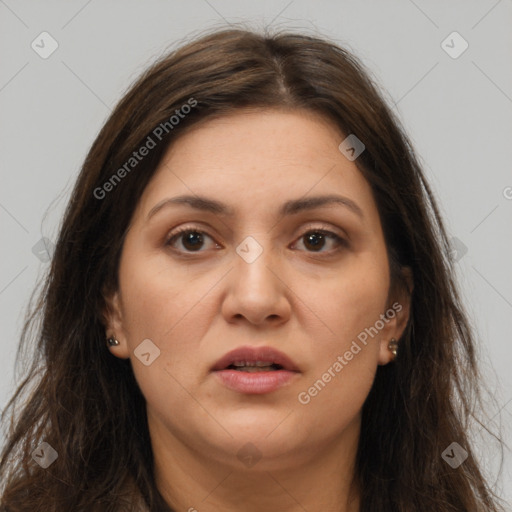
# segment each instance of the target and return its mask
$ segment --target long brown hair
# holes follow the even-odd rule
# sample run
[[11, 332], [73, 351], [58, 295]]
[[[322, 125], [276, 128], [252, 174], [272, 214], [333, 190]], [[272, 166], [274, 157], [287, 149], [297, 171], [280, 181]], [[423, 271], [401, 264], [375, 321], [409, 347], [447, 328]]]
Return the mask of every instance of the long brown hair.
[[[117, 272], [122, 245], [136, 205], [168, 145], [197, 122], [252, 107], [302, 109], [317, 112], [335, 122], [343, 134], [355, 134], [367, 147], [355, 163], [371, 185], [379, 211], [390, 257], [392, 282], [396, 283], [404, 266], [413, 270], [412, 312], [395, 363], [378, 368], [374, 384], [364, 405], [356, 469], [361, 491], [361, 512], [427, 512], [498, 511], [499, 505], [480, 471], [465, 429], [479, 395], [474, 339], [454, 282], [447, 236], [434, 199], [405, 132], [381, 96], [370, 74], [349, 51], [320, 38], [290, 33], [260, 34], [238, 28], [212, 32], [164, 56], [140, 77], [116, 107], [90, 149], [69, 202], [47, 279], [24, 327], [19, 352], [34, 330], [37, 334], [32, 366], [1, 416], [3, 425], [12, 409], [10, 428], [0, 462], [1, 511], [93, 511], [140, 510], [135, 503], [146, 504], [151, 511], [170, 511], [155, 485], [145, 402], [133, 374], [130, 361], [113, 357], [105, 347], [104, 298], [118, 287]], [[443, 451], [455, 441], [469, 453], [464, 463], [453, 469], [442, 457]], [[34, 462], [33, 453], [45, 441], [59, 454], [46, 470]], [[126, 166], [135, 150], [146, 144], [150, 136], [156, 145], [129, 170]], [[28, 394], [18, 414], [13, 410], [23, 391]], [[171, 121], [177, 110], [187, 113]]]

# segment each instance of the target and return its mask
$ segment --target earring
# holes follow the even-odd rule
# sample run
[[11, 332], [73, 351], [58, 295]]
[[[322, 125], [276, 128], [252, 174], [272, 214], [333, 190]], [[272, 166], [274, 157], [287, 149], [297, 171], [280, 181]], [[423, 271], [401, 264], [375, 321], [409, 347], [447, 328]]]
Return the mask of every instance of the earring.
[[116, 338], [112, 336], [113, 337], [109, 337], [106, 341], [107, 341], [107, 346], [116, 346], [120, 344], [120, 343]]
[[394, 357], [395, 359], [397, 355], [398, 341], [394, 338], [392, 338], [389, 343], [388, 346], [388, 348], [392, 353]]

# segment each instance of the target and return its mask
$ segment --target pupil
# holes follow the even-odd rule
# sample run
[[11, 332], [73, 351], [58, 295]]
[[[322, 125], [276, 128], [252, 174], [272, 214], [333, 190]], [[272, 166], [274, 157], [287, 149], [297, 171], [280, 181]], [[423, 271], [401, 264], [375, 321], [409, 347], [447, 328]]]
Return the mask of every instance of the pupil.
[[[313, 248], [314, 248], [318, 249], [319, 245], [320, 245], [325, 241], [323, 237], [323, 234], [319, 233], [313, 233], [311, 234], [306, 236], [307, 244], [312, 244]], [[315, 243], [315, 239], [317, 240]]]
[[[202, 242], [202, 235], [196, 232], [189, 232], [189, 233], [185, 235], [184, 245], [188, 248], [192, 248], [193, 249], [198, 247]], [[187, 247], [187, 244], [191, 244], [191, 246]]]

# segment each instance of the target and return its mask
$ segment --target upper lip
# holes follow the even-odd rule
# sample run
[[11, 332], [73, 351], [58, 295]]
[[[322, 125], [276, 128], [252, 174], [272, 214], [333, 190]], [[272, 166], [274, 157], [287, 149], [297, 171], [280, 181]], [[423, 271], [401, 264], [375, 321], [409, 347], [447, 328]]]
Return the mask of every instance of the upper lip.
[[285, 354], [274, 348], [266, 346], [262, 347], [243, 346], [228, 352], [217, 361], [212, 368], [212, 371], [224, 370], [233, 363], [243, 361], [255, 363], [259, 361], [279, 365], [286, 370], [299, 372], [299, 370], [295, 363]]

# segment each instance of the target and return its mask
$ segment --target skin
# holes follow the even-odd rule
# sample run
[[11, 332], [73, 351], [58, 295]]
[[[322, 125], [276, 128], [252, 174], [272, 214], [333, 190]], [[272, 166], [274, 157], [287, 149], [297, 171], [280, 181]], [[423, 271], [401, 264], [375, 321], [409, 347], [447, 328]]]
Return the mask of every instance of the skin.
[[[363, 403], [368, 395], [378, 366], [390, 363], [394, 357], [388, 348], [390, 338], [400, 339], [409, 315], [409, 295], [390, 296], [390, 277], [386, 247], [378, 211], [368, 183], [357, 168], [337, 147], [345, 137], [331, 121], [306, 111], [251, 110], [195, 125], [171, 145], [137, 205], [124, 245], [119, 268], [120, 289], [108, 300], [107, 335], [115, 335], [121, 345], [109, 348], [114, 356], [131, 359], [134, 374], [147, 402], [147, 414], [159, 491], [176, 510], [205, 512], [242, 510], [247, 511], [358, 511], [360, 502], [354, 467]], [[209, 369], [223, 354], [242, 345], [273, 346], [288, 355], [301, 370], [286, 386], [264, 395], [248, 395], [227, 389]], [[357, 335], [374, 324], [396, 300], [403, 307], [356, 355], [306, 404], [299, 403], [297, 394], [308, 390], [350, 347]], [[333, 193], [347, 197], [361, 208], [362, 218], [343, 205], [325, 206], [278, 219], [278, 208], [287, 200]], [[236, 211], [233, 217], [195, 210], [187, 204], [163, 207], [147, 222], [148, 212], [162, 200], [182, 194], [204, 195], [227, 204]], [[249, 264], [235, 250], [248, 235], [256, 239], [264, 252]], [[197, 250], [183, 235], [167, 247], [166, 240], [181, 226], [206, 232]], [[133, 352], [147, 338], [160, 349], [160, 355], [147, 367]], [[344, 246], [327, 236], [315, 247], [304, 235], [323, 227], [348, 241]], [[251, 468], [237, 457], [237, 452], [250, 442], [261, 457]]]

